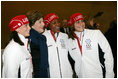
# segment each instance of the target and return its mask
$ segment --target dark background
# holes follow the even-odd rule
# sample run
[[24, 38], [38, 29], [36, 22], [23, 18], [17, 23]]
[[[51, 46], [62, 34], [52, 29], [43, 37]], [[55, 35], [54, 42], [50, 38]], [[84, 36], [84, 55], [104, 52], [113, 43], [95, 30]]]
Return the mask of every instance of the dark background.
[[107, 32], [108, 28], [109, 30], [110, 23], [113, 19], [114, 17], [117, 18], [117, 1], [1, 1], [1, 48], [4, 49], [5, 47], [5, 45], [8, 40], [8, 38], [11, 32], [9, 27], [8, 27], [10, 20], [14, 17], [18, 15], [25, 14], [27, 14], [25, 13], [31, 10], [40, 10], [43, 15], [45, 16], [47, 14], [52, 12], [57, 14], [60, 18], [60, 19], [64, 19], [65, 18], [69, 19], [69, 18], [73, 13], [80, 12], [85, 16], [88, 15], [93, 17], [93, 16], [99, 12], [103, 12], [103, 15], [95, 19], [95, 21], [100, 23], [101, 25], [100, 29], [103, 33]]

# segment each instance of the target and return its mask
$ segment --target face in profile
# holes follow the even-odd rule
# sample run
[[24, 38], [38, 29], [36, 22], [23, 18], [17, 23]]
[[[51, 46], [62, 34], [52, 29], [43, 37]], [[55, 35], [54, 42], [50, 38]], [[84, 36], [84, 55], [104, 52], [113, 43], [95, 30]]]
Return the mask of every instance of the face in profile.
[[40, 19], [36, 21], [32, 27], [34, 29], [38, 32], [40, 33], [44, 32], [44, 22], [43, 18], [40, 18]]
[[80, 32], [84, 31], [85, 27], [85, 22], [82, 20], [78, 20], [80, 21], [76, 21], [74, 24], [75, 31]]
[[62, 21], [62, 25], [63, 27], [67, 27], [67, 20], [65, 19], [63, 20]]
[[30, 34], [30, 29], [31, 29], [29, 25], [29, 23], [27, 24], [25, 24], [20, 27], [16, 29], [17, 32], [21, 34], [25, 37], [28, 37]]
[[51, 30], [55, 33], [61, 32], [60, 31], [60, 24], [58, 19], [56, 19], [51, 22], [49, 28], [50, 26], [50, 30]]

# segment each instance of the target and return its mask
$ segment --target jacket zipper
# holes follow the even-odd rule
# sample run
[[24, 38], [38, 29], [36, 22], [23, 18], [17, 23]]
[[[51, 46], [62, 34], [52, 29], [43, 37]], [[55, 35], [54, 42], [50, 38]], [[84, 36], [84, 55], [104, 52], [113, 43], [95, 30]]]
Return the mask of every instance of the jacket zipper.
[[62, 77], [61, 67], [60, 58], [59, 60], [59, 55], [58, 46], [57, 48], [57, 52], [59, 64], [60, 73], [61, 79]]
[[[61, 63], [59, 57], [59, 51], [57, 46], [56, 49], [57, 47], [57, 52], [59, 64], [60, 75], [62, 79], [62, 77], [61, 66]], [[54, 32], [50, 31], [52, 35], [55, 42], [56, 43], [57, 39], [56, 41], [57, 38], [55, 38]], [[58, 37], [59, 33], [57, 36]]]

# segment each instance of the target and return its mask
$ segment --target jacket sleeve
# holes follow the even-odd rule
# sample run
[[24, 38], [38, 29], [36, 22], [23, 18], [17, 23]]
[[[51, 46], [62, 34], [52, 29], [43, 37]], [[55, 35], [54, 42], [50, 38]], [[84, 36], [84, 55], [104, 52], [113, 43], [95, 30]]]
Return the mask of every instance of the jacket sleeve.
[[9, 49], [4, 52], [6, 54], [4, 55], [3, 56], [3, 72], [2, 77], [9, 78], [18, 78], [18, 72], [20, 60], [18, 52], [21, 52], [16, 49], [9, 48]]
[[98, 38], [98, 42], [101, 48], [104, 53], [105, 63], [106, 70], [106, 74], [105, 77], [108, 78], [113, 78], [114, 76], [113, 68], [114, 64], [113, 62], [114, 60], [113, 61], [112, 51], [108, 42], [104, 35], [102, 34], [100, 30], [98, 30], [97, 33]]

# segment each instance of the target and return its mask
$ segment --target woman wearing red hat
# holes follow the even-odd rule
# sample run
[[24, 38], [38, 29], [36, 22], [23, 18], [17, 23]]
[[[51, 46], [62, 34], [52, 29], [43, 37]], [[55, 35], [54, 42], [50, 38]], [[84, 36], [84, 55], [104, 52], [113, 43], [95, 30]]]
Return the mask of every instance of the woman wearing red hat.
[[52, 78], [72, 78], [72, 71], [71, 66], [68, 59], [67, 43], [68, 37], [67, 35], [61, 32], [60, 31], [60, 24], [58, 18], [59, 18], [55, 13], [51, 13], [47, 15], [46, 15], [44, 19], [45, 26], [48, 27], [49, 27], [50, 30], [45, 31], [44, 34], [45, 35], [47, 39], [48, 51], [49, 60], [50, 76]]
[[85, 29], [85, 24], [83, 16], [81, 13], [77, 13], [73, 14], [70, 18], [70, 19], [68, 23], [68, 25], [72, 26], [71, 31], [69, 35], [69, 40], [68, 44], [69, 48], [69, 52], [72, 58], [74, 59], [75, 63], [75, 71], [78, 77], [81, 78], [97, 78], [95, 77], [99, 78], [106, 77], [106, 78], [111, 77], [113, 78], [114, 77], [113, 66], [113, 58], [111, 49], [108, 42], [104, 36], [100, 31], [101, 30], [93, 30]]
[[10, 21], [9, 27], [10, 26], [12, 32], [10, 38], [10, 40], [4, 51], [2, 58], [3, 58], [3, 64], [2, 77], [5, 78], [20, 78], [18, 77], [25, 78], [32, 78], [32, 70], [33, 72], [32, 65], [32, 61], [30, 53], [29, 54], [27, 43], [28, 45], [28, 39], [25, 37], [28, 37], [30, 35], [29, 30], [30, 32], [29, 22], [26, 16], [24, 15], [20, 15], [15, 17]]
[[31, 28], [30, 33], [30, 37], [29, 37], [31, 40], [30, 45], [32, 58], [33, 64], [33, 77], [36, 78], [47, 78], [51, 77], [49, 75], [49, 71], [48, 56], [48, 50], [46, 42], [46, 37], [43, 35], [42, 34], [44, 31], [44, 23], [42, 14], [38, 11], [29, 11], [27, 14], [27, 16], [29, 20], [29, 24]]

